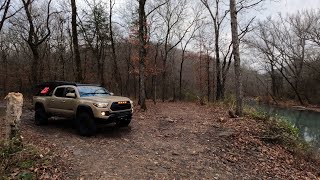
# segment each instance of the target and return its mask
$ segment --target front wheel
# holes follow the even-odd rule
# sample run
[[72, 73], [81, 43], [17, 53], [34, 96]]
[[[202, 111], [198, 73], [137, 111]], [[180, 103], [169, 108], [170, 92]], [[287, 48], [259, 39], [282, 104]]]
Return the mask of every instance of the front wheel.
[[44, 108], [37, 108], [35, 111], [35, 124], [39, 126], [42, 125], [44, 125], [48, 123], [48, 117], [47, 113], [46, 113]]
[[76, 118], [76, 127], [78, 131], [79, 134], [83, 136], [91, 136], [91, 135], [95, 134], [96, 130], [96, 125], [93, 118], [90, 113], [85, 112], [81, 112]]

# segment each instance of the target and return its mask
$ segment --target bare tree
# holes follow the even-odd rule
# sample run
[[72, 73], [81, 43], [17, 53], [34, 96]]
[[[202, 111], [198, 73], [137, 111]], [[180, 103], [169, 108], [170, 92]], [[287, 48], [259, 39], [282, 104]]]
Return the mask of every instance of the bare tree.
[[[223, 11], [221, 3], [222, 4], [221, 0], [215, 0], [214, 3], [214, 8], [215, 9], [211, 8], [211, 3], [210, 5], [209, 0], [201, 0], [202, 4], [206, 7], [213, 21], [214, 28], [214, 32], [215, 38], [214, 36], [215, 52], [216, 72], [216, 99], [219, 100], [224, 98], [223, 96], [224, 92], [223, 92], [222, 75], [222, 70], [220, 54], [221, 49], [222, 49], [220, 45], [220, 35], [222, 26], [230, 10], [225, 10], [222, 14], [221, 11]], [[224, 58], [224, 64], [226, 64], [226, 58]], [[227, 57], [227, 55], [224, 56]]]
[[280, 86], [278, 82], [277, 81], [278, 77], [277, 66], [277, 62], [278, 60], [276, 48], [269, 42], [275, 42], [275, 37], [274, 37], [272, 32], [270, 31], [269, 30], [272, 25], [270, 22], [264, 21], [266, 22], [259, 22], [256, 28], [255, 32], [250, 38], [246, 38], [243, 42], [245, 42], [248, 46], [249, 47], [256, 50], [258, 56], [259, 56], [263, 59], [263, 63], [266, 63], [266, 68], [265, 68], [270, 75], [271, 79], [271, 86], [272, 92], [271, 96], [275, 99], [275, 97], [279, 97]]
[[27, 20], [29, 24], [28, 36], [27, 38], [23, 37], [23, 38], [28, 44], [31, 50], [33, 55], [32, 66], [31, 78], [33, 83], [37, 83], [39, 82], [41, 73], [39, 71], [39, 65], [40, 57], [39, 46], [49, 37], [51, 32], [49, 26], [49, 21], [51, 13], [50, 12], [50, 5], [52, 0], [49, 0], [47, 7], [46, 22], [45, 21], [47, 31], [45, 35], [41, 35], [38, 29], [39, 27], [35, 26], [34, 18], [32, 14], [31, 13], [31, 6], [33, 1], [29, 0], [22, 0], [23, 5], [27, 18]]
[[[169, 58], [169, 55], [174, 48], [181, 43], [181, 42], [185, 37], [188, 32], [189, 32], [193, 25], [196, 20], [196, 18], [195, 18], [188, 23], [188, 22], [184, 22], [186, 17], [187, 4], [187, 0], [178, 0], [176, 1], [168, 1], [164, 7], [159, 9], [158, 12], [164, 22], [163, 31], [165, 32], [164, 37], [165, 35], [164, 42], [164, 48], [162, 52], [161, 51], [162, 63], [162, 101], [164, 101], [166, 96], [167, 88], [166, 77], [167, 79], [167, 74], [166, 70], [167, 66], [167, 62]], [[177, 34], [174, 30], [179, 30], [178, 36], [174, 36]], [[185, 26], [182, 26], [183, 23], [187, 23]]]
[[97, 76], [98, 77], [101, 85], [104, 86], [105, 84], [105, 70], [106, 52], [109, 42], [110, 42], [109, 29], [110, 28], [108, 19], [107, 14], [104, 9], [105, 9], [101, 2], [97, 3], [94, 0], [93, 4], [87, 2], [88, 7], [90, 8], [90, 12], [86, 12], [86, 17], [81, 18], [84, 20], [79, 20], [82, 33], [88, 47], [92, 51], [94, 59], [96, 60]]
[[[190, 33], [188, 33], [188, 36], [185, 41], [181, 40], [181, 50], [182, 50], [180, 66], [179, 75], [179, 99], [181, 102], [182, 98], [182, 85], [183, 69], [184, 61], [185, 63], [186, 50], [191, 41], [195, 38], [195, 34], [203, 24], [201, 23], [199, 23], [200, 16], [200, 12], [202, 11], [198, 10], [200, 11], [195, 12], [194, 20], [192, 22], [193, 27], [189, 29], [191, 29]], [[196, 11], [195, 8], [194, 11]], [[187, 30], [188, 32], [190, 31], [188, 30]]]
[[285, 20], [280, 14], [279, 18], [281, 19], [277, 22], [271, 20], [271, 31], [273, 38], [268, 43], [275, 48], [278, 54], [278, 58], [276, 62], [277, 66], [281, 68], [281, 69], [278, 68], [279, 71], [295, 93], [300, 103], [303, 104], [303, 100], [300, 91], [301, 79], [303, 67], [306, 55], [307, 29], [311, 26], [308, 24], [303, 24], [299, 16], [291, 17]]
[[[15, 9], [13, 4], [17, 4], [17, 3], [11, 0], [2, 0], [4, 1], [0, 2], [0, 14], [2, 14], [2, 16], [0, 16], [0, 33], [1, 31], [6, 20], [7, 20], [17, 14], [22, 8], [22, 7]], [[13, 11], [10, 11], [10, 9], [13, 9]]]
[[0, 12], [2, 12], [3, 10], [2, 16], [0, 20], [0, 33], [1, 31], [3, 26], [6, 19], [7, 19], [11, 16], [8, 17], [7, 15], [9, 10], [11, 0], [4, 0], [4, 1], [0, 3]]

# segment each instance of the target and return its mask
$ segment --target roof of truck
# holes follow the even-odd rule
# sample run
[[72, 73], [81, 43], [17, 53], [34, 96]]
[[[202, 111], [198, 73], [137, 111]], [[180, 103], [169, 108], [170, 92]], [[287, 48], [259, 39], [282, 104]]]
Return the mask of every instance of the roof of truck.
[[51, 87], [55, 87], [63, 85], [67, 85], [82, 86], [101, 86], [98, 84], [86, 84], [73, 82], [63, 81], [52, 81], [48, 82], [43, 82], [36, 85], [36, 87], [43, 87], [47, 86]]
[[73, 82], [61, 81], [51, 81], [49, 82], [44, 82], [40, 83], [35, 86], [33, 94], [37, 96], [40, 95], [47, 95], [51, 93], [57, 86], [67, 85], [80, 86], [101, 86], [98, 84], [86, 84]]

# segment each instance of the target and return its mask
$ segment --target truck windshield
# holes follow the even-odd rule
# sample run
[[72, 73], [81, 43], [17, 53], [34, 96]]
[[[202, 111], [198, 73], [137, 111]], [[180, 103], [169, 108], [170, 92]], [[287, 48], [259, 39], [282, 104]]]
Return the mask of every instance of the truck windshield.
[[110, 91], [109, 93], [105, 88], [96, 86], [79, 86], [77, 87], [80, 95], [80, 97], [97, 96], [108, 96], [110, 95]]

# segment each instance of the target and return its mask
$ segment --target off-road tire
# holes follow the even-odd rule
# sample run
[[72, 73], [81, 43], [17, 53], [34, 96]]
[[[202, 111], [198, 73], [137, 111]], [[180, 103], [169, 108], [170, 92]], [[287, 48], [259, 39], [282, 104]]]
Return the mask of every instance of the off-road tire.
[[37, 108], [35, 111], [35, 115], [34, 117], [35, 121], [35, 124], [39, 126], [48, 124], [48, 116], [43, 107], [39, 107], [41, 108]]
[[78, 114], [75, 120], [76, 130], [77, 128], [78, 133], [82, 136], [91, 136], [95, 134], [96, 132], [96, 125], [93, 118], [91, 114], [86, 112], [82, 112]]
[[128, 120], [124, 120], [116, 122], [116, 126], [119, 127], [128, 127], [131, 121], [131, 119], [126, 119]]

